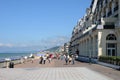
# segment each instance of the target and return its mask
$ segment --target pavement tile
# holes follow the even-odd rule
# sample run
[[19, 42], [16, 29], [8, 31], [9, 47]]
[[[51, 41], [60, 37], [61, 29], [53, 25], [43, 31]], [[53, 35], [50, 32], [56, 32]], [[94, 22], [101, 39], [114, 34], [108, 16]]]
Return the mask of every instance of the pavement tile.
[[61, 67], [57, 68], [53, 67], [54, 68], [49, 67], [51, 68], [23, 68], [19, 69], [21, 68], [16, 69], [18, 68], [14, 69], [0, 69], [0, 80], [113, 80], [103, 75], [91, 70], [87, 68], [81, 67]]
[[117, 70], [115, 70], [111, 68], [106, 67], [96, 64], [92, 64], [90, 65], [87, 63], [76, 61], [74, 65], [70, 64], [66, 65], [64, 60], [60, 60], [54, 59], [50, 64], [47, 60], [46, 64], [39, 64], [39, 60], [34, 60], [34, 63], [28, 62], [21, 64], [17, 64], [14, 69], [5, 68], [1, 68], [0, 71], [0, 80], [113, 80], [111, 79], [116, 80], [120, 80], [120, 72]]

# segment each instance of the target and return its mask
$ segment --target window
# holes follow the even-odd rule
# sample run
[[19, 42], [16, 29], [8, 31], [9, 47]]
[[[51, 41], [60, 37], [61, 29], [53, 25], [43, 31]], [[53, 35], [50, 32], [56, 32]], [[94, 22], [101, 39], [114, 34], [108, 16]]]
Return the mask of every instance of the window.
[[116, 54], [117, 48], [116, 49], [117, 45], [116, 43], [108, 43], [106, 44], [107, 48], [107, 56], [117, 56], [117, 52]]
[[116, 36], [113, 34], [109, 34], [106, 38], [106, 40], [116, 40]]
[[[115, 43], [107, 43], [106, 46], [106, 51], [107, 49], [106, 53], [107, 51], [107, 56], [116, 56], [117, 55], [116, 50], [117, 52], [117, 44]], [[106, 38], [106, 40], [116, 40], [116, 36], [113, 34], [109, 34]]]
[[106, 46], [109, 48], [115, 48], [115, 44], [114, 43], [110, 43]]

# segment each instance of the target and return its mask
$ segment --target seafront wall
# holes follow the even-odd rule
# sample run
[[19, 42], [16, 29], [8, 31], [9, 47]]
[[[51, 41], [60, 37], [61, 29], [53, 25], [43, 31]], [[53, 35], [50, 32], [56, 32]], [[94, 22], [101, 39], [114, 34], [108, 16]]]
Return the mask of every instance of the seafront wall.
[[[21, 59], [13, 60], [11, 61], [15, 64], [13, 65], [21, 64], [25, 62], [28, 62], [32, 60], [32, 58], [27, 58], [29, 59], [24, 60], [26, 59]], [[0, 68], [9, 68], [9, 65], [10, 61], [4, 61], [0, 62]]]
[[[10, 61], [3, 61], [1, 62], [0, 63], [0, 68], [8, 68]], [[12, 62], [16, 65], [16, 64], [20, 64], [21, 63], [21, 59], [17, 60], [13, 60]]]
[[0, 62], [0, 68], [3, 68], [7, 66], [7, 62]]

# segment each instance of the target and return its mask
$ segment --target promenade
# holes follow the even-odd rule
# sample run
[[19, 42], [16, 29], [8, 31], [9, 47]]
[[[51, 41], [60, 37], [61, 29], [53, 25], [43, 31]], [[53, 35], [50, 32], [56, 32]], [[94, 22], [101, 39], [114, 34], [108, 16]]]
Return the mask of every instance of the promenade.
[[23, 63], [24, 64], [19, 64], [15, 65], [15, 68], [13, 69], [5, 68], [1, 68], [0, 71], [0, 80], [120, 80], [120, 72], [111, 68], [106, 67], [99, 65], [95, 64], [91, 64], [91, 65], [87, 63], [84, 63], [76, 61], [75, 65], [70, 64], [66, 65], [64, 59], [63, 61], [54, 59], [51, 63], [46, 62], [46, 64], [39, 64], [39, 60], [34, 60], [34, 62], [33, 63], [29, 62]]

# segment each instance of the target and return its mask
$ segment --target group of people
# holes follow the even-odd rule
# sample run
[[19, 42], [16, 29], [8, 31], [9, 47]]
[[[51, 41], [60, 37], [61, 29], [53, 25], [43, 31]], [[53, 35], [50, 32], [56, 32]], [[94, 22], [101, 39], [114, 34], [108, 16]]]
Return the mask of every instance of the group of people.
[[79, 57], [78, 56], [77, 54], [72, 55], [74, 54], [70, 55], [67, 55], [69, 54], [63, 55], [57, 54], [57, 58], [59, 61], [59, 59], [61, 60], [65, 60], [65, 63], [68, 64], [75, 64], [75, 59]]
[[64, 55], [65, 59], [66, 65], [69, 64], [75, 64], [75, 60], [77, 56], [73, 55]]
[[[31, 54], [29, 55], [31, 56], [22, 56], [21, 59], [21, 63], [25, 63], [29, 61], [31, 61], [32, 64], [34, 61], [35, 55]], [[28, 61], [28, 59], [29, 59], [29, 60]]]
[[49, 62], [50, 64], [53, 57], [53, 55], [48, 53], [46, 55], [42, 56], [40, 56], [40, 62], [39, 63], [41, 64], [45, 64], [47, 59]]
[[45, 55], [41, 56], [40, 55], [40, 59], [39, 64], [45, 64], [47, 60], [50, 64], [52, 60], [52, 59], [65, 60], [66, 65], [69, 64], [75, 64], [75, 60], [77, 57], [77, 55], [68, 55], [54, 54], [55, 55], [47, 53]]

